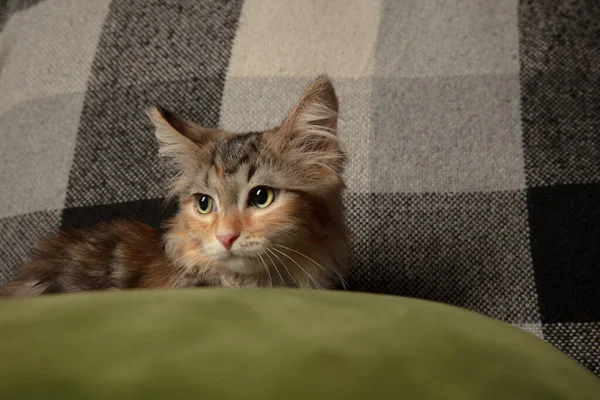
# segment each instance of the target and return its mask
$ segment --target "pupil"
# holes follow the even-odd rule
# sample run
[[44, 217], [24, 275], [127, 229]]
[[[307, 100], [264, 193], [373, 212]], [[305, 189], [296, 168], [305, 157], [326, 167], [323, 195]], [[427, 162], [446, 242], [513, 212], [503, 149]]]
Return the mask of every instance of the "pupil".
[[204, 211], [207, 210], [209, 203], [208, 197], [204, 196], [202, 197], [201, 198], [199, 204], [201, 209]]
[[268, 198], [268, 194], [266, 190], [262, 189], [257, 189], [255, 193], [254, 200], [257, 204], [263, 204], [267, 202]]

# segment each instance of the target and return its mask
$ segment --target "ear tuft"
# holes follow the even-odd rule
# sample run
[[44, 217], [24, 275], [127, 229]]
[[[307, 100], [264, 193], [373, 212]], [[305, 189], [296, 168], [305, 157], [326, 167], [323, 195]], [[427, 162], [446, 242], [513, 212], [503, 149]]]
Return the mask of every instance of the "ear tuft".
[[161, 106], [157, 105], [152, 111], [156, 114], [175, 129], [180, 132], [184, 130], [184, 126], [183, 126], [180, 121], [182, 119], [172, 112]]
[[196, 157], [199, 148], [186, 133], [190, 124], [173, 113], [161, 107], [155, 107], [149, 110], [148, 114], [156, 129], [155, 133], [160, 145], [159, 154], [169, 159], [176, 166], [183, 168], [187, 167]]
[[338, 100], [333, 85], [327, 76], [321, 75], [314, 80], [309, 84], [297, 105], [292, 111], [284, 124], [290, 125], [286, 128], [300, 130], [307, 126], [311, 126], [326, 130], [333, 134], [336, 133], [338, 117]]
[[338, 175], [342, 173], [346, 160], [345, 155], [341, 148], [337, 135], [338, 115], [338, 100], [333, 86], [328, 77], [322, 75], [311, 82], [297, 104], [286, 119], [278, 131], [274, 135], [271, 146], [275, 152], [285, 154], [287, 159], [291, 161], [299, 161], [306, 165], [312, 165], [332, 172]]
[[154, 107], [149, 110], [148, 114], [156, 129], [155, 133], [159, 143], [159, 155], [165, 159], [167, 166], [171, 169], [173, 173], [170, 184], [169, 198], [175, 197], [183, 191], [187, 185], [188, 177], [192, 174], [196, 173], [198, 165], [206, 158], [206, 150], [199, 146], [193, 139], [195, 134], [200, 132], [201, 128], [194, 125], [162, 107]]

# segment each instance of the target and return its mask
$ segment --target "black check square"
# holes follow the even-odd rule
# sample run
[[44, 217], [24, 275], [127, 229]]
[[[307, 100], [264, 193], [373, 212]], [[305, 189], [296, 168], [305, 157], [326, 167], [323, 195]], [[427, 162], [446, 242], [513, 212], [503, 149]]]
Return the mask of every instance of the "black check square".
[[61, 226], [63, 230], [92, 228], [102, 222], [113, 221], [127, 219], [143, 222], [157, 229], [161, 230], [165, 227], [165, 223], [170, 217], [174, 216], [177, 210], [177, 205], [175, 201], [167, 203], [163, 198], [157, 198], [155, 199], [139, 200], [121, 203], [105, 204], [101, 205], [67, 208], [63, 210]]
[[562, 322], [583, 322], [600, 321], [600, 183], [587, 185], [573, 185], [533, 188], [528, 190], [528, 203], [531, 238], [532, 253], [542, 321], [547, 323]]

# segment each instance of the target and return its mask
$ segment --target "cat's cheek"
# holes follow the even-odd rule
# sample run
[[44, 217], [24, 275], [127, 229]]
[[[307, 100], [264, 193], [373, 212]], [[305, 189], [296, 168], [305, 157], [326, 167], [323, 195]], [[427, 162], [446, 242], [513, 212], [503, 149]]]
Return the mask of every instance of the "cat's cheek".
[[213, 241], [214, 241], [217, 222], [217, 213], [212, 213], [205, 215], [199, 215], [192, 203], [191, 204], [184, 205], [183, 221], [187, 229], [188, 236], [202, 244], [203, 248], [211, 247]]
[[256, 243], [268, 241], [279, 235], [286, 232], [288, 229], [282, 229], [285, 225], [289, 225], [289, 221], [286, 220], [284, 213], [273, 206], [273, 209], [257, 210], [250, 210], [247, 215], [244, 221], [244, 232], [247, 238]]

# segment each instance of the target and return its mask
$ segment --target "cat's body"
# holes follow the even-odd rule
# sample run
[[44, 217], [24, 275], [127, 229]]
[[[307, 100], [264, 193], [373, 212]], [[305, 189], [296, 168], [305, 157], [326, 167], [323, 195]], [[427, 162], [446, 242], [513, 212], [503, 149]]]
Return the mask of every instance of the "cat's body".
[[327, 78], [321, 76], [311, 83], [298, 104], [280, 127], [264, 132], [236, 134], [198, 126], [164, 110], [153, 109], [151, 115], [161, 147], [160, 151], [174, 172], [170, 197], [179, 199], [179, 212], [167, 225], [164, 235], [140, 222], [122, 221], [102, 224], [91, 230], [57, 234], [41, 241], [31, 261], [24, 264], [16, 280], [0, 289], [0, 296], [20, 296], [93, 290], [214, 286], [232, 287], [287, 286], [306, 288], [328, 288], [342, 282], [347, 267], [348, 247], [342, 195], [345, 158], [336, 134], [338, 105], [333, 87]]
[[0, 288], [0, 294], [15, 296], [35, 295], [47, 293], [58, 293], [94, 290], [167, 287], [171, 286], [176, 272], [166, 256], [161, 236], [156, 230], [142, 223], [134, 221], [117, 221], [110, 223], [103, 223], [91, 230], [66, 232], [50, 236], [39, 244], [32, 259], [22, 266], [19, 277], [13, 282]]

